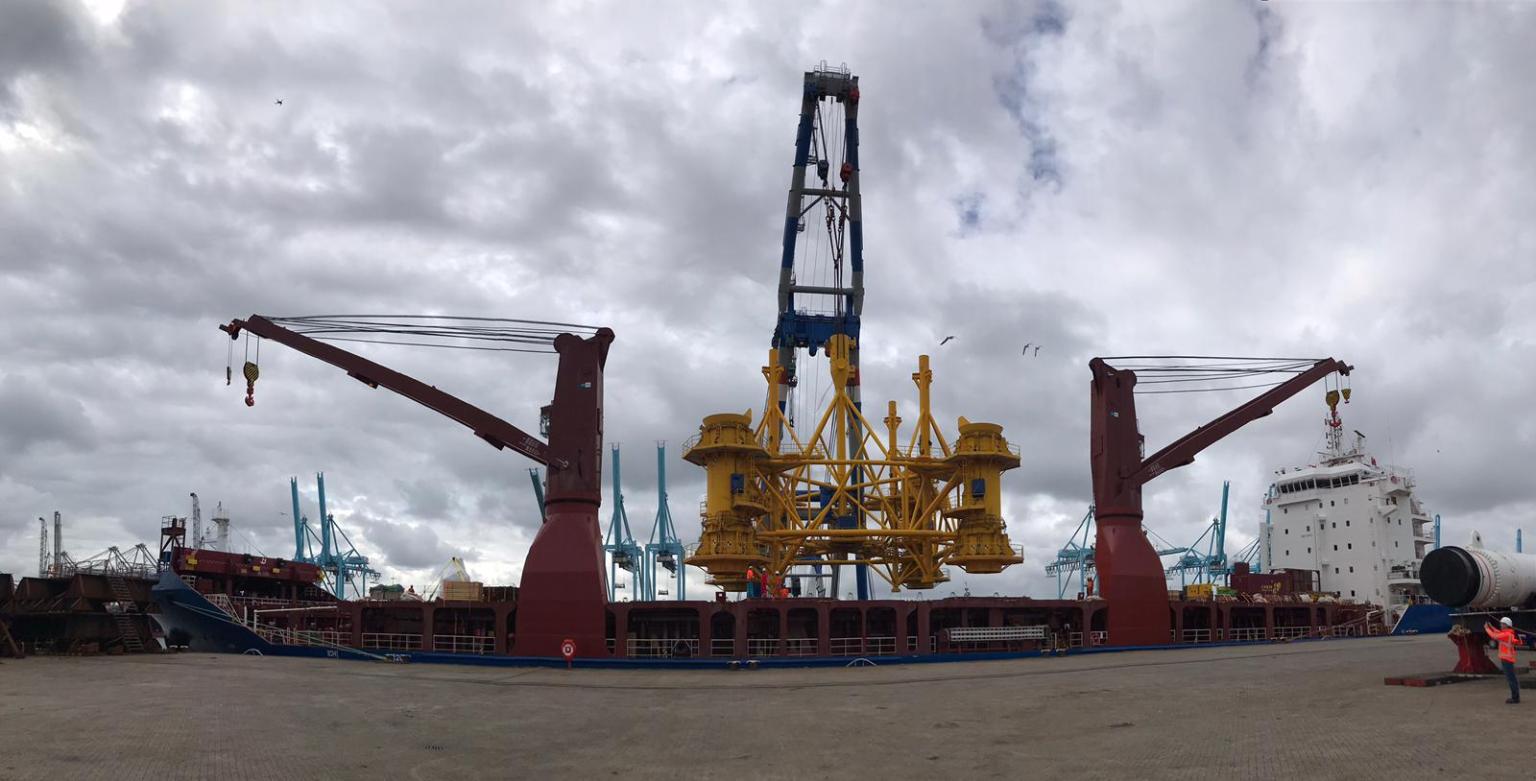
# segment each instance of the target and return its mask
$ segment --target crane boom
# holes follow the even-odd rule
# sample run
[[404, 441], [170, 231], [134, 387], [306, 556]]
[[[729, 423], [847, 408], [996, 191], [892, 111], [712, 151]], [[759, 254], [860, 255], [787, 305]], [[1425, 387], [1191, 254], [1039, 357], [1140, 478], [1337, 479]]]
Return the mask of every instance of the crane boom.
[[1203, 425], [1148, 457], [1129, 478], [1144, 484], [1165, 471], [1192, 463], [1198, 453], [1250, 422], [1269, 415], [1278, 404], [1331, 373], [1349, 374], [1353, 367], [1337, 360], [1330, 358], [1318, 361], [1311, 367], [1257, 397]]
[[[542, 464], [551, 464], [551, 457], [548, 445], [489, 412], [401, 373], [345, 350], [290, 330], [258, 315], [253, 315], [245, 320], [235, 319], [219, 328], [236, 340], [242, 330], [275, 341], [344, 370], [350, 376], [374, 388], [383, 387], [423, 405], [470, 428], [476, 435], [498, 449], [509, 448]], [[560, 458], [555, 465], [563, 468], [569, 464]]]
[[[278, 342], [337, 367], [372, 387], [383, 387], [419, 403], [462, 424], [495, 447], [511, 449], [549, 467], [543, 505], [547, 518], [532, 542], [523, 567], [516, 616], [514, 655], [559, 657], [565, 644], [575, 645], [577, 657], [607, 657], [605, 635], [606, 582], [596, 516], [601, 497], [603, 370], [615, 332], [605, 327], [586, 339], [566, 332], [553, 338], [552, 347], [560, 357], [552, 402], [541, 409], [541, 419], [547, 422], [549, 443], [539, 440], [492, 414], [426, 384], [354, 354], [283, 327], [264, 317], [254, 315], [219, 327], [234, 340], [243, 330]], [[247, 403], [259, 369], [249, 362], [246, 367]]]
[[1270, 414], [1276, 405], [1332, 372], [1347, 375], [1353, 367], [1331, 358], [1320, 360], [1297, 375], [1197, 429], [1144, 459], [1134, 399], [1136, 372], [1113, 367], [1100, 357], [1089, 362], [1092, 374], [1091, 457], [1096, 527], [1095, 553], [1103, 596], [1109, 604], [1108, 623], [1110, 644], [1122, 647], [1169, 643], [1170, 624], [1165, 573], [1156, 552], [1143, 531], [1142, 486], [1164, 472], [1191, 463], [1198, 453], [1250, 422]]

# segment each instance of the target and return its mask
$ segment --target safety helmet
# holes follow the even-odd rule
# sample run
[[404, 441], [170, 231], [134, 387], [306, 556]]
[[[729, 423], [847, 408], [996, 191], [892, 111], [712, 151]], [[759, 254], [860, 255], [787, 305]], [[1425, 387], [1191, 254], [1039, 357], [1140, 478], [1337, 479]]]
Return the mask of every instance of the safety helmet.
[[1508, 627], [1511, 627], [1513, 623], [1510, 617], [1503, 617], [1500, 621], [1501, 625]]

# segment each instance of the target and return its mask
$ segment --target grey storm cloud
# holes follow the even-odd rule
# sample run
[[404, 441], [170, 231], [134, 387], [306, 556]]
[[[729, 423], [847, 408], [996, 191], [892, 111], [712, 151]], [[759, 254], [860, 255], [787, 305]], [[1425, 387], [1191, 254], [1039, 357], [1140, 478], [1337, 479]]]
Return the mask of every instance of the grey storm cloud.
[[[760, 407], [801, 73], [819, 61], [845, 62], [859, 75], [867, 298], [862, 345], [865, 406], [893, 399], [914, 419], [916, 355], [933, 356], [935, 415], [948, 433], [959, 416], [1002, 423], [1025, 463], [1005, 478], [1008, 528], [1029, 562], [1002, 575], [952, 583], [981, 593], [1053, 590], [1040, 570], [1089, 504], [1087, 360], [1121, 354], [1335, 355], [1357, 366], [1346, 425], [1366, 432], [1380, 458], [1416, 467], [1424, 500], [1446, 518], [1448, 540], [1479, 528], [1492, 543], [1509, 538], [1536, 506], [1523, 471], [1536, 453], [1536, 428], [1525, 413], [1536, 364], [1536, 229], [1529, 219], [1536, 148], [1536, 8], [1528, 4], [1375, 5], [1272, 2], [1085, 4], [992, 1], [956, 7], [913, 2], [524, 5], [469, 3], [438, 7], [26, 0], [0, 4], [0, 508], [0, 571], [31, 572], [38, 516], [62, 510], [71, 552], [152, 540], [163, 514], [187, 515], [190, 490], [230, 511], [237, 546], [283, 556], [293, 548], [287, 478], [299, 474], [306, 513], [314, 514], [313, 472], [325, 471], [332, 513], [389, 578], [419, 583], [457, 553], [485, 580], [512, 582], [539, 522], [525, 462], [424, 409], [273, 344], [262, 345], [254, 409], [223, 379], [259, 348], [227, 340], [214, 325], [249, 314], [408, 313], [519, 317], [608, 325], [619, 334], [608, 363], [607, 439], [624, 444], [625, 499], [638, 537], [656, 511], [654, 441], [668, 441], [671, 507], [685, 541], [696, 540], [702, 477], [677, 451], [705, 414]], [[1314, 458], [1324, 409], [1315, 388], [1148, 487], [1148, 525], [1174, 542], [1193, 541], [1215, 510], [1222, 480], [1233, 481], [1231, 543], [1252, 540], [1272, 470]], [[534, 430], [556, 368], [549, 358], [358, 345], [360, 351]], [[1242, 394], [1141, 397], [1148, 447], [1160, 446], [1241, 401]]]

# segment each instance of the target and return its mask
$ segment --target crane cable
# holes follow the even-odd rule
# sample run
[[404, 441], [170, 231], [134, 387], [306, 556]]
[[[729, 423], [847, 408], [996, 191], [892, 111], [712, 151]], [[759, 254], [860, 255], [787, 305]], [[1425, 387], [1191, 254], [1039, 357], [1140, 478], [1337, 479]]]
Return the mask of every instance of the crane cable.
[[1117, 368], [1132, 371], [1139, 375], [1151, 375], [1150, 379], [1138, 380], [1138, 385], [1173, 385], [1177, 387], [1163, 389], [1135, 390], [1137, 394], [1198, 393], [1274, 387], [1284, 383], [1284, 379], [1268, 382], [1200, 387], [1205, 384], [1273, 377], [1278, 374], [1300, 375], [1317, 364], [1319, 359], [1168, 355], [1164, 356], [1124, 356], [1105, 358], [1106, 361], [1114, 361]]

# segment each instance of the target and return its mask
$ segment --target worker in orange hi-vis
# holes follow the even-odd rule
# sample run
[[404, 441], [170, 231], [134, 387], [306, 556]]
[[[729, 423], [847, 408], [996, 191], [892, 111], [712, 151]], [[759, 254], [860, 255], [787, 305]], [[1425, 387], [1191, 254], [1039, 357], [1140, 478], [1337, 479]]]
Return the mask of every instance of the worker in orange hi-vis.
[[1496, 630], [1491, 623], [1485, 624], [1485, 631], [1489, 637], [1498, 643], [1500, 661], [1506, 676], [1510, 690], [1510, 698], [1506, 700], [1506, 704], [1519, 704], [1520, 694], [1514, 666], [1517, 659], [1515, 646], [1519, 641], [1511, 619], [1503, 616], [1500, 620], [1500, 627]]
[[746, 573], [747, 581], [747, 595], [749, 599], [756, 598], [759, 596], [759, 592], [760, 586], [758, 573], [755, 567], [749, 566]]

